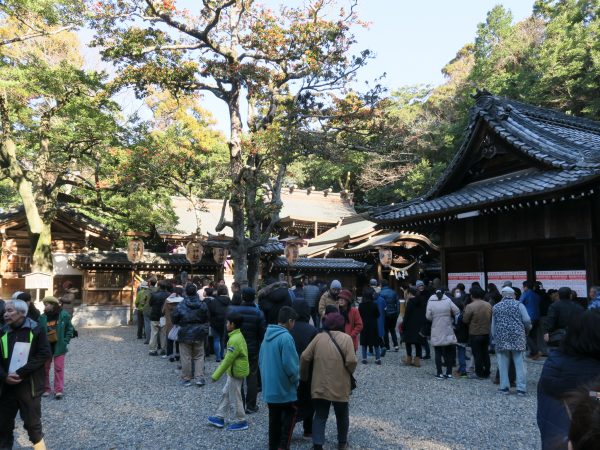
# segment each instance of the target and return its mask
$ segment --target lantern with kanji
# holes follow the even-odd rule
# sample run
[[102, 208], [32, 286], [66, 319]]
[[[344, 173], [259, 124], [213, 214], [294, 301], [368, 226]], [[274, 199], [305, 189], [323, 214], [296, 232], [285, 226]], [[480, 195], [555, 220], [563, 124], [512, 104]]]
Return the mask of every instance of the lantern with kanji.
[[142, 240], [138, 239], [133, 239], [128, 243], [127, 256], [128, 260], [132, 263], [135, 264], [139, 263], [142, 259], [144, 251], [144, 244]]
[[293, 265], [296, 261], [298, 259], [299, 253], [299, 248], [297, 244], [293, 243], [290, 243], [286, 245], [285, 250], [285, 256], [289, 265]]
[[392, 250], [390, 249], [380, 249], [379, 252], [379, 258], [381, 265], [385, 267], [389, 267], [392, 263]]
[[198, 241], [194, 241], [187, 242], [186, 249], [186, 259], [192, 264], [197, 264], [201, 261], [203, 254], [204, 249], [202, 244]]
[[213, 248], [213, 257], [215, 262], [220, 265], [224, 264], [227, 259], [228, 255], [228, 250], [225, 248], [224, 248], [217, 247]]

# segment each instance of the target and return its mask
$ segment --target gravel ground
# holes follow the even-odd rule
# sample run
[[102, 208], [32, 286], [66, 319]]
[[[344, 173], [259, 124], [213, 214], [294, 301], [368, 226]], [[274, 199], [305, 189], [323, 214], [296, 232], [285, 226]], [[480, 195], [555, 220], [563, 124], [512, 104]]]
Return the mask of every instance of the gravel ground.
[[[61, 401], [43, 398], [43, 421], [48, 449], [203, 449], [222, 450], [267, 448], [267, 408], [261, 403], [259, 412], [249, 416], [250, 430], [242, 432], [229, 432], [212, 428], [206, 424], [206, 417], [215, 411], [224, 380], [199, 388], [178, 386], [175, 365], [163, 359], [147, 356], [147, 346], [135, 338], [134, 327], [80, 329], [80, 338], [73, 340], [66, 361], [65, 398]], [[357, 371], [358, 388], [351, 397], [350, 408], [351, 421], [349, 441], [353, 449], [418, 449], [431, 450], [454, 449], [535, 449], [540, 447], [535, 418], [536, 403], [535, 390], [542, 362], [527, 362], [529, 397], [500, 396], [492, 382], [460, 379], [448, 380], [435, 380], [433, 363], [429, 361], [420, 369], [402, 366], [399, 352], [386, 354], [382, 366], [359, 364]], [[302, 438], [301, 425], [297, 425], [292, 445], [292, 449], [311, 449], [311, 443]], [[327, 429], [327, 449], [336, 449], [335, 422], [332, 411]], [[20, 422], [17, 429], [17, 448], [27, 448], [30, 444]], [[213, 356], [207, 360], [207, 374], [212, 373], [216, 365]]]

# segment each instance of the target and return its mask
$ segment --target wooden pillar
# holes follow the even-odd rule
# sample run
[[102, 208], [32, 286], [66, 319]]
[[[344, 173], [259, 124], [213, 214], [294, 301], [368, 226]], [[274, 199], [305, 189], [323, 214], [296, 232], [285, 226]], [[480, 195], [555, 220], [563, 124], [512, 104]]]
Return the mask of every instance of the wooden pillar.
[[317, 237], [318, 235], [318, 223], [316, 220], [314, 223], [314, 237]]

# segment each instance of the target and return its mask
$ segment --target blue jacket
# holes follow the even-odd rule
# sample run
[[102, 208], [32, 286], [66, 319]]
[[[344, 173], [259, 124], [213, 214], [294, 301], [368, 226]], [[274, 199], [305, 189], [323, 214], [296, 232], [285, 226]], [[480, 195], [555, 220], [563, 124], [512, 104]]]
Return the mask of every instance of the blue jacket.
[[388, 286], [385, 287], [380, 290], [380, 296], [385, 300], [386, 306], [385, 313], [389, 316], [391, 315], [396, 316], [400, 313], [399, 304], [399, 300], [397, 295], [395, 291]]
[[299, 357], [297, 353], [294, 340], [286, 328], [278, 325], [269, 325], [260, 349], [259, 358], [259, 365], [262, 381], [262, 390], [263, 400], [267, 403], [284, 403], [295, 402], [297, 399], [297, 388], [299, 380]]
[[379, 316], [377, 320], [379, 337], [383, 337], [385, 328], [384, 326], [385, 320], [385, 314], [386, 302], [384, 298], [380, 295], [378, 295], [376, 301], [376, 303], [379, 309]]
[[600, 292], [590, 303], [588, 306], [588, 309], [600, 309]]
[[594, 380], [600, 372], [600, 360], [589, 357], [568, 355], [559, 350], [552, 350], [544, 365], [538, 384], [537, 397], [537, 421], [541, 436], [542, 444], [542, 450], [567, 450], [570, 421], [561, 396], [578, 388]]
[[528, 290], [523, 293], [519, 300], [524, 304], [527, 310], [529, 316], [532, 321], [539, 320], [540, 318], [540, 297], [532, 290]]

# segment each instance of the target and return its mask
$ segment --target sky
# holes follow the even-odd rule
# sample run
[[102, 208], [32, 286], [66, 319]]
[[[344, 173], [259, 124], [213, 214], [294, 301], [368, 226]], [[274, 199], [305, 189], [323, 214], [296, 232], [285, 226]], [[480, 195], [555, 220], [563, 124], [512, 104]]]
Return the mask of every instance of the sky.
[[[359, 81], [373, 80], [386, 73], [382, 84], [391, 90], [404, 86], [419, 84], [439, 85], [444, 81], [441, 70], [456, 54], [463, 45], [474, 40], [478, 23], [485, 21], [487, 12], [499, 3], [513, 12], [514, 21], [519, 21], [531, 14], [534, 0], [361, 0], [357, 10], [362, 21], [370, 23], [369, 29], [355, 29], [357, 40], [356, 50], [370, 49], [377, 55], [359, 74]], [[213, 113], [217, 121], [217, 128], [228, 134], [227, 109], [221, 101], [207, 94], [202, 106]], [[143, 116], [147, 113], [142, 103], [134, 98], [132, 92], [126, 91], [119, 95], [118, 101], [124, 108], [126, 113], [138, 112]], [[96, 49], [83, 49], [87, 68], [108, 68], [100, 60]], [[194, 12], [194, 4], [200, 4], [199, 0], [179, 0], [176, 6], [187, 8]], [[90, 31], [82, 31], [81, 36], [84, 45], [91, 37]], [[280, 5], [283, 1], [267, 0], [269, 6]], [[299, 1], [287, 1], [295, 5]]]

